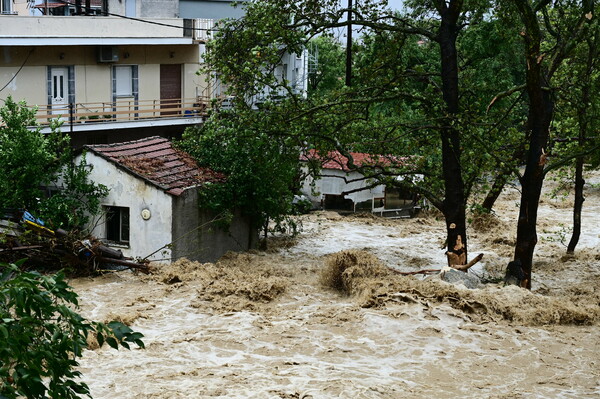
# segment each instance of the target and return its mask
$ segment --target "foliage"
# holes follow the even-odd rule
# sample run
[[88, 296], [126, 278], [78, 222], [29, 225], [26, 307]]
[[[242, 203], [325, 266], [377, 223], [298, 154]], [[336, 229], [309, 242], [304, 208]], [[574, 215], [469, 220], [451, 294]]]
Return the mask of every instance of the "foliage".
[[201, 127], [187, 129], [180, 145], [197, 159], [201, 165], [206, 166], [227, 176], [226, 182], [203, 187], [200, 192], [203, 205], [219, 212], [238, 210], [245, 216], [249, 217], [255, 227], [262, 227], [270, 220], [281, 221], [291, 210], [293, 195], [297, 192], [299, 169], [298, 161], [299, 153], [298, 144], [279, 130], [281, 123], [275, 120], [279, 115], [266, 113], [260, 114], [250, 110], [236, 109], [229, 111], [214, 112]]
[[108, 188], [101, 184], [97, 184], [88, 180], [91, 166], [86, 164], [85, 152], [77, 165], [74, 160], [65, 164], [58, 176], [58, 181], [61, 182], [56, 193], [40, 203], [39, 210], [39, 215], [56, 227], [76, 227], [80, 228], [87, 225], [91, 218], [99, 212], [102, 198], [108, 194]]
[[[51, 123], [51, 134], [43, 135], [35, 119], [35, 109], [28, 108], [24, 102], [16, 103], [9, 96], [0, 110], [0, 118], [3, 122], [0, 126], [0, 208], [19, 208], [28, 210], [40, 218], [49, 220], [54, 227], [71, 228], [80, 228], [88, 222], [89, 215], [93, 215], [99, 211], [100, 199], [108, 193], [106, 187], [88, 181], [89, 172], [83, 160], [79, 165], [73, 163], [74, 154], [70, 146], [70, 138], [59, 131], [60, 123], [56, 120]], [[49, 198], [44, 190], [47, 186], [61, 189], [53, 196]]]
[[27, 126], [36, 126], [35, 115], [35, 110], [26, 107], [25, 103], [15, 103], [10, 96], [0, 110], [0, 118], [3, 122], [0, 126], [0, 207], [11, 207], [31, 209], [37, 208], [39, 201], [44, 195], [41, 187], [49, 184], [60, 170], [64, 161], [62, 153], [68, 146], [68, 138], [60, 133], [56, 121], [52, 125], [52, 133], [47, 136], [42, 135], [39, 128], [31, 129]]
[[[352, 85], [346, 86], [342, 78], [344, 48], [332, 38], [331, 28], [345, 28], [347, 9], [337, 1], [311, 2], [285, 2], [280, 0], [246, 2], [246, 17], [221, 23], [215, 40], [208, 44], [205, 72], [216, 72], [221, 82], [227, 85], [238, 109], [252, 108], [252, 99], [264, 92], [287, 94], [288, 101], [273, 100], [267, 117], [263, 109], [256, 111], [279, 127], [272, 126], [261, 134], [294, 137], [286, 142], [325, 153], [334, 149], [349, 157], [350, 151], [410, 158], [414, 161], [402, 168], [377, 165], [370, 167], [355, 165], [349, 158], [349, 165], [371, 182], [389, 185], [410, 185], [451, 220], [448, 225], [456, 223], [465, 243], [467, 235], [462, 231], [466, 203], [473, 190], [486, 189], [498, 169], [506, 174], [513, 171], [520, 158], [516, 152], [522, 138], [517, 121], [523, 118], [524, 108], [516, 106], [522, 98], [515, 96], [508, 101], [498, 100], [490, 111], [487, 106], [498, 91], [510, 89], [525, 80], [514, 55], [520, 45], [518, 32], [492, 17], [490, 1], [409, 2], [410, 13], [404, 14], [390, 11], [384, 2], [372, 1], [356, 2], [353, 11], [353, 25], [362, 32], [362, 37], [352, 45]], [[306, 97], [294, 92], [285, 79], [278, 78], [275, 72], [286, 54], [301, 54], [307, 47], [319, 49], [318, 68], [308, 73], [310, 91]], [[455, 46], [459, 54], [457, 67], [447, 65], [439, 52], [449, 44], [442, 44], [442, 38]], [[456, 31], [442, 33], [442, 20], [448, 13], [439, 11], [446, 6], [457, 15]], [[456, 71], [458, 82], [450, 96], [446, 83], [454, 80], [443, 77], [445, 72]], [[249, 117], [239, 125], [247, 128], [261, 118], [237, 111], [240, 118]], [[424, 176], [422, 180], [394, 178], [399, 174]], [[241, 48], [251, 48], [251, 52], [241, 52]], [[310, 172], [319, 173], [317, 164]], [[451, 96], [454, 102], [451, 106], [447, 101]]]
[[86, 320], [74, 310], [78, 305], [77, 296], [66, 283], [64, 274], [48, 275], [41, 275], [35, 272], [22, 271], [15, 265], [1, 264], [0, 269], [0, 365], [0, 397], [13, 398], [19, 397], [34, 398], [79, 398], [81, 394], [89, 396], [89, 390], [86, 384], [80, 381], [81, 373], [75, 369], [90, 336], [95, 336], [102, 347], [104, 342], [116, 350], [120, 346], [130, 349], [130, 343], [144, 348], [141, 333], [135, 332], [118, 322], [112, 322], [107, 325]]
[[[308, 1], [258, 0], [245, 3], [246, 17], [222, 23], [215, 41], [209, 43], [205, 70], [215, 72], [228, 88], [238, 109], [251, 109], [254, 97], [266, 93], [287, 94], [287, 101], [272, 100], [267, 114], [259, 109], [260, 118], [249, 112], [238, 113], [246, 130], [263, 116], [274, 125], [261, 132], [268, 136], [293, 138], [285, 142], [324, 152], [336, 150], [347, 156], [352, 151], [411, 158], [412, 168], [397, 169], [375, 165], [371, 169], [348, 163], [371, 181], [390, 185], [405, 184], [406, 180], [394, 179], [397, 174], [422, 174], [422, 181], [412, 180], [413, 187], [445, 215], [450, 249], [459, 233], [466, 247], [465, 211], [468, 200], [483, 192], [488, 193], [481, 205], [473, 208], [490, 210], [502, 187], [516, 176], [520, 179], [524, 193], [541, 189], [542, 180], [537, 177], [565, 161], [565, 157], [546, 144], [546, 133], [560, 124], [574, 130], [573, 112], [556, 113], [567, 118], [552, 125], [558, 90], [551, 83], [557, 71], [579, 46], [597, 12], [586, 12], [592, 1], [449, 0], [406, 0], [404, 13], [390, 11], [384, 2], [367, 0], [356, 3], [351, 11], [353, 27], [363, 33], [352, 45], [352, 85], [331, 78], [342, 72], [342, 46], [331, 39], [331, 29], [347, 28], [345, 4], [334, 1]], [[275, 73], [285, 54], [300, 54], [312, 40], [328, 61], [327, 79], [319, 79], [318, 70], [308, 73], [311, 91], [307, 96], [294, 92], [286, 81]], [[531, 165], [549, 163], [522, 176], [518, 168], [526, 162]], [[557, 156], [547, 160], [540, 151]], [[537, 194], [527, 198], [538, 202]]]
[[343, 87], [344, 83], [345, 67], [344, 63], [345, 51], [339, 42], [331, 35], [324, 34], [315, 38], [309, 42], [309, 47], [310, 55], [316, 59], [316, 68], [308, 70], [308, 92], [310, 96], [318, 97], [334, 91], [339, 90]]

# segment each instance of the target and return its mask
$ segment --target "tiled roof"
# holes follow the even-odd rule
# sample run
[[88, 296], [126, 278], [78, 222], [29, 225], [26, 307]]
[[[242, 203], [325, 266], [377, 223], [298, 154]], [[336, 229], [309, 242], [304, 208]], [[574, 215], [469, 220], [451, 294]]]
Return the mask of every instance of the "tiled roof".
[[[323, 169], [334, 169], [346, 171], [350, 171], [349, 162], [349, 158], [337, 151], [332, 151], [323, 155], [315, 150], [310, 150], [301, 156], [301, 160], [304, 161], [315, 160], [320, 162]], [[398, 167], [406, 165], [406, 158], [391, 156], [375, 155], [364, 153], [351, 152], [348, 154], [352, 157], [353, 163], [356, 167], [371, 166], [392, 167], [396, 166]]]
[[95, 145], [84, 146], [90, 151], [102, 157], [133, 174], [173, 195], [178, 196], [187, 188], [195, 186], [200, 186], [208, 182], [221, 182], [225, 180], [225, 176], [206, 168], [199, 167], [194, 159], [188, 154], [173, 147], [172, 143], [165, 138], [156, 136], [133, 141], [113, 144]]

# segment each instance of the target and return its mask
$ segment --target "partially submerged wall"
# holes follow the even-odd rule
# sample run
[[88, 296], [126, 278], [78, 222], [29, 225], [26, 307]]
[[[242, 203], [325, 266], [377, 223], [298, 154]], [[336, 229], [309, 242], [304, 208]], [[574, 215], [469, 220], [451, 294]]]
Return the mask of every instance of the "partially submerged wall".
[[200, 207], [198, 196], [198, 190], [193, 188], [187, 190], [173, 201], [173, 213], [172, 234], [173, 238], [172, 255], [174, 260], [182, 257], [203, 262], [213, 262], [228, 251], [245, 251], [256, 246], [258, 239], [258, 230], [251, 228], [249, 223], [236, 213], [228, 229], [224, 231], [215, 221], [220, 217]]
[[[371, 209], [371, 201], [375, 198], [383, 198], [385, 194], [385, 186], [381, 185], [368, 189], [366, 188], [371, 182], [363, 178], [361, 174], [355, 171], [349, 172], [333, 169], [322, 169], [322, 177], [315, 180], [312, 186], [313, 179], [309, 177], [305, 181], [301, 192], [308, 197], [315, 207], [320, 207], [326, 195], [340, 195], [344, 192], [356, 190], [361, 190], [345, 195], [345, 198], [350, 200], [355, 204], [363, 202], [369, 202], [369, 212]], [[379, 203], [375, 203], [373, 208], [379, 208]]]

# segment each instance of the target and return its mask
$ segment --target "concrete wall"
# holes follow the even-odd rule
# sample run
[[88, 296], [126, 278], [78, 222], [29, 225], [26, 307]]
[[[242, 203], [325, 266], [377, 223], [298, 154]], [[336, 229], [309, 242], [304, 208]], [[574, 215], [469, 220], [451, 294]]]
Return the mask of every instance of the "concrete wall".
[[[47, 96], [48, 95], [46, 87], [47, 75], [47, 70], [45, 66], [37, 66], [33, 67], [27, 67], [22, 70], [0, 94], [0, 99], [4, 100], [10, 95], [17, 101], [26, 100], [28, 105], [43, 105], [48, 103]], [[17, 71], [18, 67], [0, 67], [0, 82], [7, 82], [14, 77]]]
[[256, 246], [258, 239], [258, 230], [249, 228], [249, 224], [238, 215], [234, 219], [228, 231], [223, 230], [213, 223], [214, 215], [207, 211], [202, 209], [198, 201], [198, 191], [194, 189], [188, 189], [181, 196], [174, 198], [173, 207], [173, 232], [174, 242], [172, 253], [174, 259], [182, 257], [203, 262], [212, 262], [216, 260], [228, 251], [244, 251]]
[[[235, 9], [232, 5], [234, 1], [226, 0], [180, 0], [179, 5], [179, 14], [181, 18], [200, 18], [213, 19], [234, 18], [238, 18], [244, 15], [243, 8], [239, 4]], [[240, 4], [245, 0], [241, 0]]]
[[[309, 177], [305, 181], [301, 192], [308, 197], [314, 205], [319, 206], [325, 194], [339, 195], [343, 192], [365, 187], [369, 185], [369, 182], [365, 180], [349, 183], [345, 182], [344, 178], [349, 181], [361, 178], [361, 174], [357, 172], [353, 172], [347, 173], [343, 171], [335, 169], [324, 169], [321, 173], [328, 176], [313, 181], [315, 186], [311, 186], [313, 179]], [[345, 198], [352, 200], [355, 204], [360, 202], [367, 201], [377, 198], [383, 197], [385, 193], [385, 185], [379, 185], [374, 188], [356, 192], [346, 195]]]
[[137, 0], [141, 4], [139, 16], [143, 18], [168, 18], [179, 17], [179, 0]]
[[[0, 15], [0, 38], [18, 37], [23, 38], [42, 38], [46, 37], [63, 38], [183, 38], [183, 20], [176, 18], [172, 15], [167, 18], [153, 18], [148, 20], [161, 23], [169, 26], [158, 25], [118, 17], [90, 16], [26, 16]], [[124, 13], [111, 11], [116, 14], [124, 15]], [[174, 3], [173, 0], [167, 3]], [[125, 1], [122, 2], [124, 8]]]
[[[86, 158], [88, 164], [93, 166], [90, 176], [90, 180], [107, 186], [110, 190], [109, 195], [101, 201], [103, 206], [111, 206], [128, 207], [130, 211], [130, 242], [128, 247], [109, 245], [121, 249], [126, 256], [143, 257], [172, 242], [171, 230], [172, 216], [172, 196], [117, 167], [104, 159], [91, 153], [87, 153]], [[106, 236], [106, 226], [103, 219], [91, 233], [103, 240]], [[159, 252], [149, 259], [171, 258], [171, 251], [167, 249], [163, 252]], [[150, 219], [144, 220], [141, 215], [143, 209], [148, 209], [151, 215]]]
[[[142, 18], [174, 18], [178, 17], [179, 10], [178, 1], [176, 0], [133, 0], [136, 4], [136, 13], [135, 17]], [[109, 0], [108, 5], [108, 12], [113, 14], [126, 15], [126, 0]]]
[[19, 15], [29, 15], [29, 6], [28, 8], [29, 2], [26, 0], [14, 0], [13, 3], [13, 12], [18, 14]]

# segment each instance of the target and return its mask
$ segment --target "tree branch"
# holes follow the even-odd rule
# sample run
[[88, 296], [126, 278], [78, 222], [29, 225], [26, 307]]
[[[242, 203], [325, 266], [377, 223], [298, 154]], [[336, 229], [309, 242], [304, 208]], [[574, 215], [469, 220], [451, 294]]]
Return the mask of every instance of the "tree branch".
[[505, 97], [507, 97], [511, 95], [516, 92], [521, 91], [527, 87], [524, 83], [523, 85], [517, 86], [510, 89], [504, 92], [498, 94], [491, 100], [490, 104], [486, 107], [486, 112], [489, 112], [492, 106], [499, 100]]

